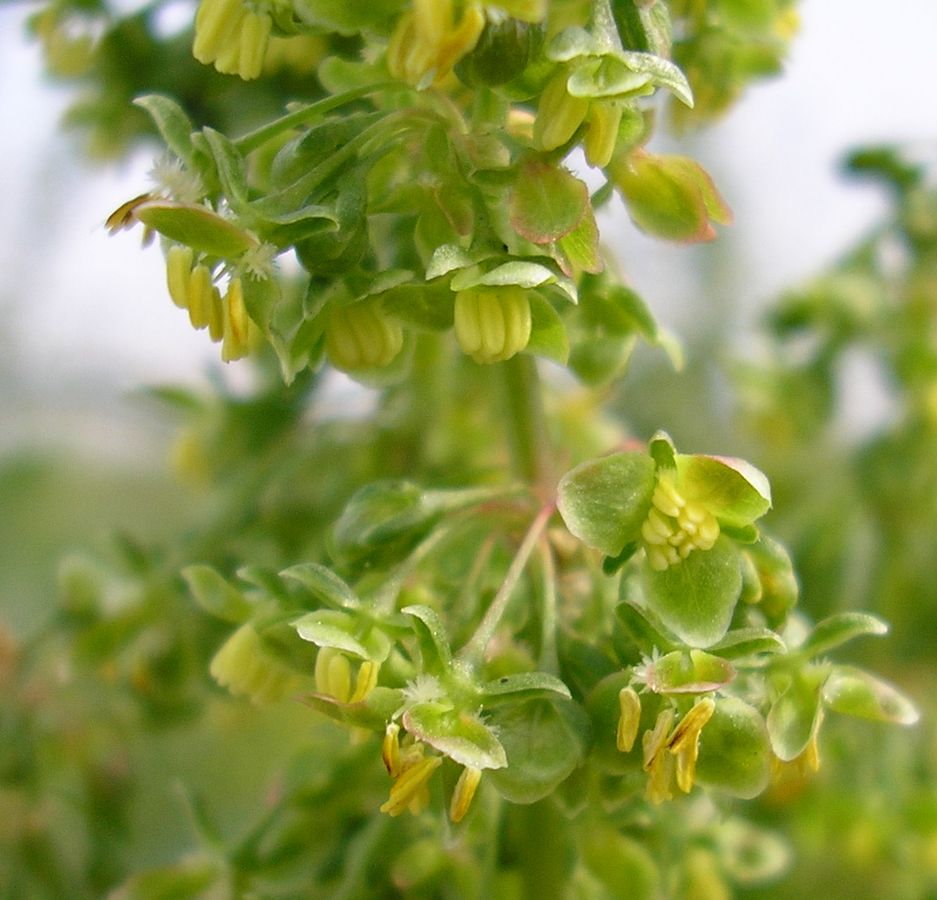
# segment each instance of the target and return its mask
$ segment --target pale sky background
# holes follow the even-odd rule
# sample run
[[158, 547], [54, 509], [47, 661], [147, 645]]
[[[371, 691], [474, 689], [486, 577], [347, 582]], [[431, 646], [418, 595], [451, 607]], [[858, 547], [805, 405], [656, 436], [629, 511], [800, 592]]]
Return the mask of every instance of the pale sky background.
[[[4, 174], [0, 230], [0, 450], [21, 441], [40, 440], [79, 424], [76, 407], [112, 408], [126, 392], [142, 385], [200, 378], [219, 356], [204, 334], [194, 332], [165, 294], [163, 259], [155, 247], [141, 252], [135, 232], [108, 238], [102, 221], [113, 208], [146, 188], [150, 157], [138, 157], [117, 169], [95, 169], [76, 161], [68, 138], [57, 137], [57, 123], [69, 99], [68, 89], [43, 82], [37, 48], [23, 40], [24, 8], [0, 7], [0, 105], [5, 123], [0, 138]], [[748, 309], [748, 318], [773, 295], [829, 263], [876, 220], [884, 208], [884, 197], [871, 187], [843, 182], [836, 164], [851, 145], [882, 141], [911, 143], [924, 155], [937, 156], [937, 115], [930, 92], [937, 83], [937, 2], [926, 0], [806, 0], [801, 4], [802, 26], [783, 77], [753, 87], [729, 117], [694, 140], [691, 152], [707, 164], [735, 214], [735, 227], [722, 234], [733, 266], [725, 278], [726, 303]], [[661, 321], [672, 328], [691, 327], [700, 293], [699, 250], [662, 246], [635, 235], [629, 222], [617, 222], [607, 239], [623, 251], [625, 269]]]

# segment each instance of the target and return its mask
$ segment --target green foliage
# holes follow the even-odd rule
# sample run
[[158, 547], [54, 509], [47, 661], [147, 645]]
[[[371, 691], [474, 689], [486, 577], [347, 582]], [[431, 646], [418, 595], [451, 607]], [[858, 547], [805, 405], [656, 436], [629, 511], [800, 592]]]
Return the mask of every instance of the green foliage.
[[[937, 371], [932, 340], [937, 207], [923, 177], [886, 150], [853, 157], [852, 168], [892, 187], [905, 254], [898, 276], [880, 272], [877, 235], [817, 284], [785, 299], [769, 319], [778, 359], [739, 370], [741, 393], [772, 433], [750, 455], [781, 481], [788, 508], [775, 511], [767, 475], [738, 457], [680, 452], [665, 431], [643, 440], [599, 420], [595, 409], [623, 374], [638, 338], [680, 356], [637, 292], [618, 283], [602, 249], [595, 210], [617, 189], [639, 229], [678, 242], [709, 240], [732, 216], [707, 173], [691, 158], [649, 152], [658, 100], [671, 94], [680, 124], [717, 116], [751, 79], [776, 69], [792, 21], [790, 2], [685, 2], [345, 3], [202, 0], [195, 21], [197, 58], [230, 75], [216, 109], [206, 99], [219, 76], [191, 63], [172, 85], [181, 41], [159, 39], [148, 10], [132, 17], [57, 1], [33, 19], [53, 69], [87, 73], [86, 124], [101, 141], [118, 98], [134, 94], [167, 149], [155, 189], [119, 207], [107, 224], [159, 233], [172, 297], [221, 347], [225, 362], [248, 355], [254, 385], [245, 393], [155, 392], [183, 423], [173, 462], [201, 498], [160, 545], [122, 541], [110, 559], [72, 558], [61, 566], [61, 606], [34, 640], [0, 634], [2, 784], [11, 890], [29, 896], [158, 896], [721, 897], [778, 876], [788, 860], [774, 837], [722, 811], [815, 771], [827, 712], [910, 726], [918, 713], [899, 690], [864, 669], [829, 658], [852, 639], [886, 633], [879, 617], [838, 608], [846, 588], [804, 549], [814, 535], [795, 515], [837, 524], [849, 499], [864, 507], [886, 550], [874, 570], [876, 588], [903, 587], [934, 528], [932, 459]], [[215, 753], [209, 784], [276, 779], [276, 789], [231, 829], [193, 787], [186, 795], [195, 847], [135, 858], [115, 823], [128, 822], [134, 774], [160, 734], [225, 733], [225, 722], [258, 722], [266, 736], [243, 752], [267, 773]], [[902, 422], [864, 447], [792, 453], [822, 435], [836, 398], [835, 362], [858, 341], [880, 354], [906, 405]], [[77, 742], [76, 843], [34, 825], [28, 805], [52, 808], [64, 776], [49, 767]], [[337, 418], [322, 413], [332, 368], [367, 386], [374, 414]], [[129, 27], [140, 37], [152, 85], [113, 67]], [[825, 508], [815, 481], [828, 477], [830, 460], [841, 461], [854, 495]], [[563, 393], [539, 381], [536, 355], [566, 366], [585, 394]], [[565, 163], [577, 146], [605, 184], [593, 195]], [[99, 44], [71, 40], [70, 21], [103, 21]], [[148, 125], [133, 117], [106, 148], [115, 151]], [[808, 334], [811, 359], [787, 356], [787, 343]], [[817, 624], [797, 611], [801, 575]], [[53, 691], [59, 663], [71, 673], [67, 691]], [[144, 746], [118, 754], [125, 733]], [[900, 459], [917, 492], [895, 477]]]

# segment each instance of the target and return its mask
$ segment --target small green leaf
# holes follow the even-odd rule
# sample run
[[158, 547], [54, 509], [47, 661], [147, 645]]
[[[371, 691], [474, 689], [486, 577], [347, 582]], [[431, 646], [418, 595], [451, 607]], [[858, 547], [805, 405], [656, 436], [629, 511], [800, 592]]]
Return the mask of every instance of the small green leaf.
[[663, 624], [689, 645], [699, 647], [708, 647], [722, 639], [727, 632], [742, 586], [741, 567], [737, 550], [730, 540], [721, 536], [711, 550], [693, 550], [686, 559], [660, 572], [645, 566], [644, 582], [647, 606], [659, 616]]
[[525, 351], [549, 359], [564, 365], [567, 361], [569, 356], [569, 341], [563, 321], [551, 304], [538, 293], [533, 291], [528, 294], [531, 312], [531, 334]]
[[589, 208], [589, 195], [587, 186], [565, 169], [538, 159], [530, 159], [522, 166], [509, 197], [509, 208], [511, 225], [519, 235], [535, 244], [546, 244], [557, 240], [570, 233], [581, 223]]
[[151, 94], [136, 98], [133, 102], [149, 114], [166, 144], [177, 156], [193, 169], [197, 169], [196, 154], [192, 141], [193, 126], [187, 115], [177, 103], [168, 97], [155, 94]]
[[786, 652], [787, 648], [781, 637], [767, 628], [749, 627], [730, 630], [720, 641], [708, 648], [711, 652], [726, 659], [738, 659], [766, 653], [776, 654]]
[[330, 606], [337, 608], [345, 607], [354, 608], [360, 605], [358, 597], [348, 584], [330, 569], [317, 563], [303, 563], [283, 570], [280, 574], [283, 578], [299, 583], [313, 594], [315, 598]]
[[244, 160], [239, 150], [225, 135], [207, 126], [202, 131], [216, 165], [220, 183], [226, 198], [234, 211], [239, 214], [244, 214], [248, 203], [248, 190]]
[[797, 651], [811, 657], [825, 654], [859, 636], [868, 635], [882, 636], [888, 632], [888, 625], [873, 615], [857, 612], [845, 612], [832, 615], [820, 621], [812, 630]]
[[427, 267], [425, 276], [426, 280], [431, 280], [442, 276], [459, 269], [469, 268], [477, 262], [464, 250], [455, 244], [444, 244], [436, 248]]
[[499, 769], [509, 765], [504, 749], [493, 730], [480, 721], [475, 715], [453, 709], [446, 704], [431, 702], [421, 702], [413, 705], [404, 714], [402, 719], [405, 729], [415, 737], [439, 751], [460, 765], [483, 769]]
[[765, 721], [757, 710], [740, 699], [731, 697], [717, 699], [713, 715], [702, 731], [695, 780], [703, 786], [743, 799], [751, 799], [761, 793], [767, 785], [770, 777], [771, 753]]
[[772, 705], [767, 717], [767, 725], [772, 748], [780, 760], [787, 761], [793, 760], [803, 752], [819, 727], [822, 713], [821, 702], [821, 690], [829, 672], [822, 666], [796, 672], [787, 688]]
[[655, 482], [655, 469], [653, 460], [642, 452], [620, 452], [583, 463], [566, 474], [558, 485], [558, 509], [569, 531], [589, 546], [609, 556], [616, 556], [629, 541], [636, 539], [649, 510]]
[[506, 756], [506, 766], [486, 776], [501, 795], [513, 803], [532, 803], [549, 795], [568, 777], [584, 758], [592, 735], [588, 717], [579, 705], [564, 699], [534, 699], [500, 707], [491, 715], [491, 725], [497, 732]]
[[745, 527], [766, 513], [771, 506], [771, 496], [769, 482], [762, 472], [741, 459], [699, 455], [676, 454], [675, 458], [681, 490], [687, 499], [702, 503], [707, 510], [729, 526]]
[[594, 214], [590, 205], [578, 226], [559, 239], [559, 247], [567, 262], [563, 269], [567, 275], [573, 275], [576, 270], [593, 274], [600, 273], [604, 267], [600, 251], [600, 237]]
[[191, 247], [195, 250], [226, 259], [235, 259], [258, 244], [257, 239], [234, 223], [201, 206], [159, 200], [145, 202], [136, 208], [134, 214], [143, 224], [153, 229], [171, 240]]
[[236, 624], [240, 624], [248, 620], [255, 611], [254, 606], [246, 599], [242, 593], [233, 587], [218, 573], [212, 568], [206, 565], [190, 565], [181, 571], [196, 602], [204, 611], [217, 618]]
[[402, 691], [380, 686], [372, 689], [365, 700], [357, 703], [344, 703], [324, 694], [307, 694], [301, 697], [302, 702], [326, 716], [345, 725], [368, 729], [377, 732], [382, 732], [403, 701]]
[[692, 108], [694, 104], [691, 88], [684, 74], [678, 67], [668, 60], [651, 53], [625, 52], [621, 57], [626, 66], [636, 72], [646, 73], [652, 77], [656, 86], [663, 87], [670, 91], [682, 102], [687, 106]]
[[851, 716], [903, 725], [914, 725], [919, 719], [919, 713], [911, 701], [891, 685], [855, 667], [836, 666], [825, 683], [822, 691], [824, 703], [832, 710]]
[[624, 63], [619, 57], [610, 54], [579, 61], [567, 81], [567, 90], [571, 96], [596, 100], [622, 99], [649, 94], [653, 91], [653, 76], [649, 73], [636, 71]]
[[[645, 611], [631, 602], [625, 602], [616, 607], [616, 616], [630, 639], [644, 655], [648, 656], [654, 651], [668, 651], [676, 648], [674, 641], [663, 634], [657, 626], [650, 621]], [[627, 588], [624, 580], [622, 584], [623, 593]]]
[[667, 694], [695, 694], [716, 691], [734, 680], [736, 673], [734, 668], [722, 658], [704, 652], [694, 649], [689, 651], [677, 650], [655, 660], [648, 665], [647, 686], [656, 693]]
[[594, 37], [584, 28], [573, 26], [565, 29], [552, 38], [546, 48], [546, 57], [555, 62], [568, 62], [578, 57], [594, 55], [600, 51], [600, 47]]
[[442, 674], [452, 667], [452, 658], [449, 640], [442, 622], [437, 614], [432, 608], [419, 604], [403, 607], [402, 612], [411, 617], [413, 630], [416, 634], [421, 653], [423, 670], [433, 674]]
[[484, 684], [481, 688], [482, 701], [486, 709], [503, 703], [559, 695], [569, 699], [570, 695], [569, 688], [558, 678], [545, 672], [527, 672], [502, 677]]
[[362, 659], [372, 659], [371, 655], [356, 635], [358, 624], [351, 615], [335, 610], [319, 610], [306, 614], [290, 623], [300, 637], [320, 647], [331, 647], [350, 653]]

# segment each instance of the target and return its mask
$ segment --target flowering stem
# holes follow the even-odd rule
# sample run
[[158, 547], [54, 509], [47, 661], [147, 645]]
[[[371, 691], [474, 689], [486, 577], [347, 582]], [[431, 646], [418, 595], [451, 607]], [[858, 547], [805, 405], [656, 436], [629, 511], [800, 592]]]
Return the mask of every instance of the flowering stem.
[[539, 544], [543, 576], [543, 593], [540, 658], [538, 668], [542, 671], [552, 674], [558, 674], [559, 668], [556, 639], [557, 627], [557, 604], [555, 567], [552, 549], [546, 535], [542, 535]]
[[281, 133], [302, 125], [310, 124], [332, 110], [371, 94], [391, 89], [407, 90], [406, 86], [396, 82], [383, 82], [358, 88], [331, 96], [298, 109], [243, 136], [235, 141], [235, 145], [242, 153], [246, 154], [258, 148]]
[[525, 566], [554, 510], [552, 503], [542, 508], [527, 531], [498, 591], [481, 621], [470, 639], [459, 653], [459, 658], [475, 669], [481, 664], [486, 649], [507, 609], [513, 591], [522, 573]]
[[501, 365], [506, 405], [506, 420], [509, 424], [508, 435], [516, 474], [533, 487], [545, 502], [552, 497], [555, 480], [552, 473], [546, 422], [542, 401], [539, 377], [535, 361], [528, 356], [518, 355]]

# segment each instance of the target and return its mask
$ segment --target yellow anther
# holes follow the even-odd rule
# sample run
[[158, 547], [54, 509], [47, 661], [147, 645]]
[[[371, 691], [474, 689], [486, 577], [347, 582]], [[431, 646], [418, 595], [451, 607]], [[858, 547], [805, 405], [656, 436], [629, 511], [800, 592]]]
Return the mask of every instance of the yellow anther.
[[395, 722], [390, 722], [386, 727], [382, 745], [382, 760], [390, 776], [396, 778], [402, 770], [399, 737], [400, 726]]
[[224, 306], [220, 292], [217, 287], [213, 287], [209, 310], [209, 320], [208, 327], [210, 339], [214, 342], [221, 340], [224, 334]]
[[215, 69], [224, 74], [237, 74], [244, 80], [254, 79], [260, 74], [270, 37], [273, 22], [268, 14], [250, 11], [241, 0], [203, 0], [196, 15], [193, 54], [198, 61], [204, 64], [214, 64]]
[[707, 697], [698, 701], [676, 726], [668, 741], [669, 752], [676, 757], [676, 778], [678, 786], [683, 793], [689, 793], [694, 784], [696, 764], [698, 756], [700, 735], [703, 728], [713, 714], [716, 705], [712, 698]]
[[622, 752], [630, 752], [634, 746], [640, 725], [641, 711], [641, 699], [633, 688], [628, 687], [620, 690], [619, 694], [620, 714], [617, 727], [616, 738], [617, 749]]
[[611, 102], [591, 102], [586, 119], [588, 127], [584, 141], [584, 148], [587, 161], [591, 166], [602, 168], [610, 162], [617, 143], [619, 129], [622, 117], [622, 106]]
[[243, 15], [244, 9], [241, 0], [202, 0], [195, 18], [195, 37], [193, 45], [193, 55], [202, 64], [212, 64], [219, 54], [232, 39]]
[[649, 512], [647, 517], [642, 525], [642, 536], [648, 544], [662, 545], [666, 544], [674, 532], [672, 525], [653, 507]]
[[361, 702], [366, 699], [376, 685], [380, 667], [379, 663], [369, 660], [364, 660], [360, 665], [356, 676], [355, 685], [348, 702], [353, 703]]
[[211, 273], [207, 266], [201, 264], [194, 267], [190, 272], [187, 295], [190, 321], [194, 328], [201, 329], [207, 327], [210, 321], [210, 315], [213, 285]]
[[181, 245], [172, 245], [167, 254], [167, 284], [170, 295], [175, 305], [182, 309], [188, 309], [188, 289], [190, 274], [192, 270], [194, 254], [192, 248]]
[[473, 799], [482, 774], [481, 770], [474, 767], [466, 766], [456, 784], [450, 803], [449, 814], [451, 821], [458, 823], [466, 815]]
[[648, 770], [654, 759], [666, 745], [675, 715], [673, 708], [667, 707], [659, 712], [653, 729], [645, 732], [642, 738], [643, 762], [644, 769]]
[[242, 358], [249, 352], [250, 321], [244, 300], [242, 283], [239, 278], [231, 278], [224, 300], [224, 319], [223, 332], [222, 359], [226, 362]]
[[442, 763], [442, 758], [437, 756], [421, 758], [412, 765], [403, 769], [391, 788], [389, 798], [380, 808], [381, 812], [394, 816], [398, 816], [408, 809], [415, 814], [421, 812], [429, 802], [428, 782], [433, 773]]

